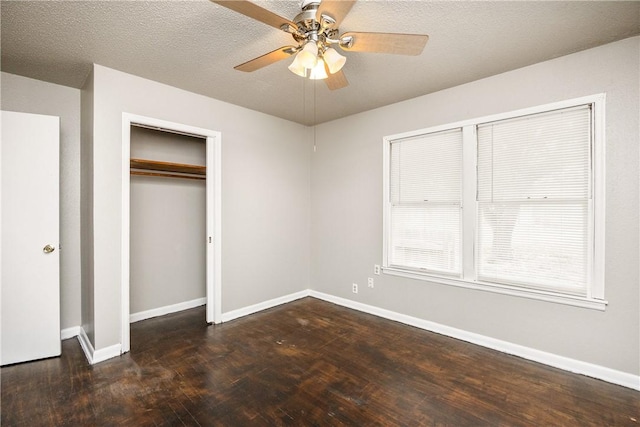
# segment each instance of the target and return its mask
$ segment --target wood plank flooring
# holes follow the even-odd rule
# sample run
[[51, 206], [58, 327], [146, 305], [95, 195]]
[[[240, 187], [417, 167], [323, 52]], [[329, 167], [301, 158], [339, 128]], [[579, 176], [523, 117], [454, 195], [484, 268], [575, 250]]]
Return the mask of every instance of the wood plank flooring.
[[1, 426], [402, 426], [640, 426], [640, 392], [566, 372], [310, 298], [306, 298], [221, 325], [206, 326], [204, 307], [132, 324], [130, 354], [89, 367], [76, 339], [64, 340], [62, 357], [1, 368]]

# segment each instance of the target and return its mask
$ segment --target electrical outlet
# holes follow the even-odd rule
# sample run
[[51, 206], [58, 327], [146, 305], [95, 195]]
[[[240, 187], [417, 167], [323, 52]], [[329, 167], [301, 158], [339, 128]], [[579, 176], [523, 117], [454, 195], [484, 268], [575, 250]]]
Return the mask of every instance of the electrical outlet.
[[374, 274], [376, 275], [380, 275], [380, 271], [381, 271], [380, 265], [374, 265]]
[[358, 285], [355, 283], [353, 283], [352, 286], [352, 292], [356, 294], [358, 293]]
[[368, 287], [370, 288], [374, 288], [374, 279], [370, 277], [368, 279]]

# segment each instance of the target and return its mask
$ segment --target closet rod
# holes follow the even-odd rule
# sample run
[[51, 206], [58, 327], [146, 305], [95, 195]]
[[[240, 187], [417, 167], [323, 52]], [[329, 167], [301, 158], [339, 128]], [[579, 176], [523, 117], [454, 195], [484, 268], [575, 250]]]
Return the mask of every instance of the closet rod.
[[133, 169], [149, 170], [167, 172], [183, 173], [206, 176], [206, 166], [166, 162], [153, 160], [132, 158], [130, 161], [130, 168]]

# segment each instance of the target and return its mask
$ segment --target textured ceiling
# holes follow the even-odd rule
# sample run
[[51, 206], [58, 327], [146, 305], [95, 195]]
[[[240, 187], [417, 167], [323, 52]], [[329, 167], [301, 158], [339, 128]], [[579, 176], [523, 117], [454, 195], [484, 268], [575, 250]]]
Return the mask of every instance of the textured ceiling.
[[[1, 1], [1, 65], [3, 71], [76, 88], [81, 88], [93, 62], [98, 64], [304, 124], [319, 123], [429, 93], [542, 61], [640, 34], [640, 2], [600, 1], [497, 1], [358, 1], [341, 25], [340, 31], [367, 31], [429, 34], [430, 39], [422, 55], [416, 57], [381, 54], [346, 52], [347, 62], [343, 70], [351, 85], [336, 91], [329, 91], [323, 83], [303, 79], [288, 71], [289, 59], [251, 73], [233, 70], [234, 66], [284, 45], [294, 44], [290, 35], [207, 1]], [[299, 11], [299, 1], [254, 1], [259, 5], [291, 20]]]

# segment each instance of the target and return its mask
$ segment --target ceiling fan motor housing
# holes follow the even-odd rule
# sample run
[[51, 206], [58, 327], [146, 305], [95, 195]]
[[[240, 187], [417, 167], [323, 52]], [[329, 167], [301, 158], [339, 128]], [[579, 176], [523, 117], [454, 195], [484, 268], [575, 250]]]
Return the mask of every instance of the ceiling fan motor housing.
[[298, 27], [298, 31], [291, 33], [293, 37], [301, 46], [312, 40], [318, 44], [319, 51], [324, 51], [330, 44], [338, 42], [332, 39], [338, 35], [338, 29], [333, 27], [337, 21], [328, 15], [323, 14], [318, 22], [317, 12], [320, 2], [312, 0], [307, 0], [302, 2], [302, 12], [297, 15], [293, 20]]

